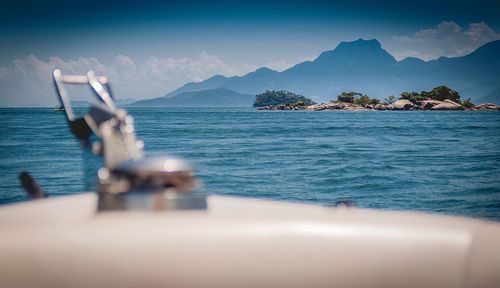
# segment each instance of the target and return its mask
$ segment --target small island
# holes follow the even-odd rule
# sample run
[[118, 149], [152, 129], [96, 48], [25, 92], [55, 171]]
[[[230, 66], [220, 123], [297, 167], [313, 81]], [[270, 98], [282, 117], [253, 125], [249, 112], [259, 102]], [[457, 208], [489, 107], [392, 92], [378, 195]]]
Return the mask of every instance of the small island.
[[[315, 102], [308, 98], [304, 96], [287, 91], [283, 90], [275, 91], [276, 90], [269, 91], [269, 90], [261, 94], [256, 95], [253, 107], [258, 107], [259, 110], [304, 110], [306, 107], [317, 104]], [[268, 107], [272, 107], [276, 109], [262, 109]]]
[[483, 103], [479, 105], [474, 105], [471, 101], [471, 99], [461, 100], [458, 92], [446, 86], [438, 86], [429, 91], [413, 92], [402, 92], [398, 100], [394, 95], [389, 96], [382, 101], [378, 99], [371, 98], [365, 94], [353, 91], [347, 92], [343, 92], [337, 96], [337, 99], [324, 103], [316, 103], [307, 97], [287, 91], [282, 90], [276, 91], [267, 91], [256, 96], [253, 106], [260, 110], [294, 110], [317, 111], [324, 111], [345, 110], [349, 111], [386, 110], [429, 110], [433, 111], [450, 110], [468, 110], [472, 111], [487, 110], [500, 110], [500, 106], [490, 103]]

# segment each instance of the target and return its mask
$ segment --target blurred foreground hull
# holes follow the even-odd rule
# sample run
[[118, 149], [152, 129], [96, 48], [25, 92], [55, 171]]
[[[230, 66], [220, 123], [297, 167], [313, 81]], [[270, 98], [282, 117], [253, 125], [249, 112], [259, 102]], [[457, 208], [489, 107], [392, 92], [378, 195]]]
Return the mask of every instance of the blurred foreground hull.
[[337, 209], [309, 205], [215, 196], [208, 197], [208, 211], [114, 212], [95, 213], [97, 197], [92, 193], [40, 200], [0, 207], [0, 274], [2, 287], [263, 287], [498, 287], [500, 280], [500, 224], [471, 219], [412, 213], [375, 211], [362, 209]]

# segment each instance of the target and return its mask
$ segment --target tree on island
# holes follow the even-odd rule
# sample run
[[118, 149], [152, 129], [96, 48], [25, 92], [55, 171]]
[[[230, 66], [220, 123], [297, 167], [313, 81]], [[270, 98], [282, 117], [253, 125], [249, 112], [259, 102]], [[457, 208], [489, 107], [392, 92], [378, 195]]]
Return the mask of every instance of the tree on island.
[[261, 107], [277, 105], [284, 104], [298, 104], [306, 106], [316, 104], [312, 100], [304, 96], [287, 91], [283, 90], [275, 91], [276, 90], [269, 91], [269, 90], [261, 94], [256, 95], [253, 105], [253, 107]]
[[448, 99], [461, 104], [460, 97], [458, 92], [446, 86], [439, 86], [434, 88], [430, 91], [421, 91], [421, 93], [413, 92], [405, 92], [401, 93], [400, 99], [408, 100], [415, 104], [417, 104], [424, 100], [429, 99], [443, 101]]
[[467, 108], [471, 108], [475, 106], [472, 102], [471, 99], [472, 98], [469, 98], [465, 100], [461, 103], [463, 107]]
[[[413, 92], [402, 92], [400, 96], [400, 99], [403, 100], [408, 100], [413, 103], [415, 104], [424, 100], [428, 99], [428, 97], [423, 95], [420, 93], [412, 91]], [[423, 94], [426, 91], [422, 91]]]
[[388, 105], [392, 104], [396, 101], [396, 97], [392, 95], [388, 96], [388, 97], [384, 99], [385, 104], [389, 104]]
[[381, 102], [377, 99], [373, 99], [366, 95], [358, 92], [352, 91], [349, 92], [343, 92], [337, 96], [337, 101], [340, 102], [350, 103], [360, 105], [375, 105]]
[[460, 96], [458, 92], [452, 89], [445, 86], [439, 86], [434, 88], [433, 88], [431, 92], [429, 92], [429, 98], [436, 100], [443, 101], [447, 99], [451, 100], [455, 102], [460, 103]]
[[354, 92], [355, 91], [352, 91], [348, 92], [343, 92], [337, 96], [337, 100], [340, 102], [351, 103], [353, 103], [356, 98], [362, 96], [362, 93]]

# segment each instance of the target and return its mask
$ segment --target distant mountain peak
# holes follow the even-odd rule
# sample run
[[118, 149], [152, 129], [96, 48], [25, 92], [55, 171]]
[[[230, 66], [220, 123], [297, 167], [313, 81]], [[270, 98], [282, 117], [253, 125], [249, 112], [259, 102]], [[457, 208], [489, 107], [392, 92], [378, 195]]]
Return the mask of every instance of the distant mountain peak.
[[215, 75], [203, 81], [208, 81], [213, 80], [211, 81], [218, 80], [223, 80], [227, 79], [227, 77], [222, 75]]
[[279, 72], [266, 67], [261, 67], [254, 71], [247, 74], [248, 75], [268, 75], [279, 74]]
[[352, 41], [343, 41], [340, 43], [338, 45], [335, 49], [335, 50], [348, 48], [349, 49], [357, 48], [382, 49], [381, 43], [377, 40], [375, 39], [364, 40], [366, 39], [359, 38], [359, 39]]
[[346, 42], [344, 41], [339, 44], [334, 50], [326, 51], [320, 54], [313, 62], [324, 62], [326, 63], [342, 61], [348, 61], [350, 62], [356, 59], [363, 61], [366, 61], [366, 59], [378, 59], [381, 61], [397, 62], [396, 61], [393, 56], [383, 49], [379, 41], [375, 39], [366, 40], [362, 39], [358, 39], [358, 40]]
[[259, 68], [253, 72], [278, 72], [274, 70], [267, 67], [262, 67], [260, 68]]
[[427, 62], [419, 58], [415, 57], [407, 57], [400, 61], [400, 63], [405, 64], [421, 64]]

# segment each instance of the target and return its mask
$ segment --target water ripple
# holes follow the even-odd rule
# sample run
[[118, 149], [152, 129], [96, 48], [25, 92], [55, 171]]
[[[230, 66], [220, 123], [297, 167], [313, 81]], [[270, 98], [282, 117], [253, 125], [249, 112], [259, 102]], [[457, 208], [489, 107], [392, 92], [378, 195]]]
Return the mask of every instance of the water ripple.
[[[189, 159], [195, 167], [205, 192], [216, 194], [313, 203], [329, 205], [340, 199], [352, 199], [358, 206], [371, 208], [425, 211], [500, 220], [500, 113], [484, 112], [380, 112], [370, 113], [348, 112], [269, 112], [250, 109], [137, 109], [128, 111], [134, 116], [138, 135], [145, 143], [149, 154], [173, 153]], [[48, 192], [54, 195], [71, 194], [84, 189], [82, 151], [69, 133], [63, 115], [47, 109], [0, 109], [0, 167], [2, 174], [0, 184], [0, 204], [26, 200], [18, 182], [17, 175], [21, 170], [30, 170]]]

